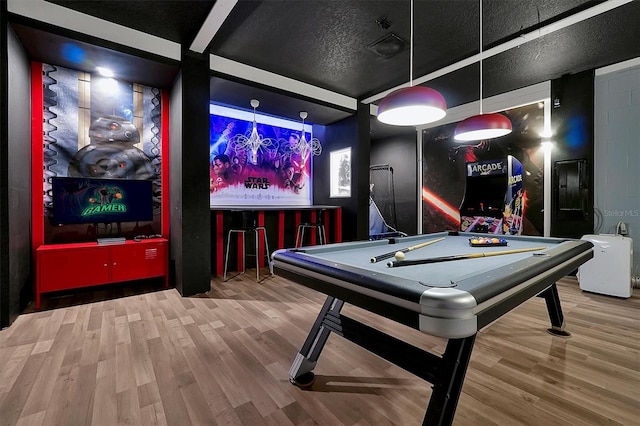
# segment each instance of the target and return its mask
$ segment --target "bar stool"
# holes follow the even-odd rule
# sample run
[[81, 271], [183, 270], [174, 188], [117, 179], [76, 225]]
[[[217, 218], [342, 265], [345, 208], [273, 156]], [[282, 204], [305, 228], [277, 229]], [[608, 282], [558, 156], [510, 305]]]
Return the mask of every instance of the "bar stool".
[[[265, 247], [265, 256], [270, 273], [273, 274], [272, 264], [270, 262], [268, 240], [265, 226], [258, 226], [255, 212], [242, 211], [240, 215], [235, 215], [233, 219], [236, 223], [232, 223], [232, 227], [228, 233], [225, 261], [223, 276], [223, 281], [227, 282], [227, 273], [229, 256], [230, 244], [233, 234], [241, 234], [242, 238], [243, 252], [242, 258], [243, 270], [231, 278], [239, 275], [245, 273], [246, 269], [246, 243], [245, 236], [247, 232], [253, 232], [255, 241], [255, 253], [248, 256], [255, 256], [256, 260], [256, 278], [257, 282], [261, 282], [259, 274], [260, 268], [259, 243], [259, 235], [261, 231]], [[241, 219], [241, 223], [238, 223], [238, 219]]]
[[315, 222], [308, 222], [299, 224], [297, 231], [295, 247], [300, 247], [303, 245], [305, 232], [306, 229], [310, 229], [317, 232], [318, 237], [320, 246], [327, 243], [325, 226], [324, 225], [324, 213], [327, 209], [321, 209], [318, 213], [317, 218]]

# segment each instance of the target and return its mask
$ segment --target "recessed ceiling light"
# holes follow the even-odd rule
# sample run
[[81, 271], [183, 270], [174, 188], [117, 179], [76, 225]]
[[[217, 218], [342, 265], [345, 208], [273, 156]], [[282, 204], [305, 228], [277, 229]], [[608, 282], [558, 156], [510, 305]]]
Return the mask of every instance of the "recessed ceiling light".
[[114, 77], [114, 74], [112, 70], [107, 68], [98, 66], [97, 68], [96, 66], [96, 71], [101, 75], [109, 78]]

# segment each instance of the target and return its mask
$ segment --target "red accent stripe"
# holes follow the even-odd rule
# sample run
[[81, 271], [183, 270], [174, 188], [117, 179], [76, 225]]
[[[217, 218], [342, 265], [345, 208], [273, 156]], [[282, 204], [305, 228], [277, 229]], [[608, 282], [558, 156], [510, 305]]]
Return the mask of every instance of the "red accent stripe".
[[215, 233], [216, 260], [216, 269], [215, 273], [222, 276], [224, 265], [224, 231], [223, 210], [217, 210], [215, 216], [216, 216]]
[[285, 214], [284, 210], [280, 210], [278, 213], [278, 229], [277, 227], [278, 243], [276, 249], [279, 249], [284, 248], [285, 242], [284, 233], [285, 235]]
[[335, 211], [335, 242], [338, 243], [342, 242], [342, 212], [341, 207], [338, 207]]
[[31, 62], [31, 94], [32, 116], [31, 124], [32, 162], [31, 166], [32, 206], [31, 212], [32, 218], [32, 248], [35, 256], [35, 249], [44, 243], [44, 208], [43, 185], [43, 166], [44, 162], [43, 153], [43, 109], [44, 105], [43, 94], [43, 90], [42, 63], [36, 62]]
[[[318, 231], [313, 228], [308, 228], [307, 231], [310, 232], [310, 245], [316, 245], [317, 241], [316, 240], [316, 236]], [[316, 223], [317, 213], [319, 213], [315, 210], [310, 211], [310, 223]]]
[[161, 161], [162, 159], [161, 169], [161, 233], [163, 237], [169, 239], [170, 229], [170, 201], [169, 168], [169, 95], [168, 91], [164, 90], [161, 93]]
[[325, 210], [322, 214], [323, 215], [322, 219], [324, 219], [322, 221], [325, 227], [325, 232], [324, 236], [326, 240], [325, 243], [329, 245], [331, 238], [331, 228], [332, 224], [329, 218], [330, 218], [329, 214], [329, 210]]
[[[256, 259], [256, 264], [260, 265], [261, 267], [265, 265], [264, 259], [265, 257], [265, 248], [264, 239], [268, 237], [266, 237], [266, 229], [264, 238], [260, 238], [260, 236], [256, 235], [259, 241], [259, 252], [257, 253], [259, 261], [259, 263]], [[264, 211], [258, 211], [258, 225], [263, 227], [265, 222], [264, 219]]]

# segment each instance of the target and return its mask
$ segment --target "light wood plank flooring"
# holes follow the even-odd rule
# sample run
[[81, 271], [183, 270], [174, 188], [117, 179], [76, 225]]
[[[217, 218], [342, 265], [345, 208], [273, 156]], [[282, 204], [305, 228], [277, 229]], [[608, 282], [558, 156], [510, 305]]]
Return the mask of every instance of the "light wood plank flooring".
[[[430, 385], [336, 335], [331, 336], [316, 369], [317, 380], [312, 391], [302, 391], [288, 382], [288, 370], [324, 299], [323, 295], [275, 276], [256, 285], [251, 271], [224, 284], [220, 278], [213, 279], [210, 293], [183, 299], [175, 289], [153, 291], [107, 300], [103, 290], [69, 298], [45, 299], [44, 306], [52, 309], [21, 315], [11, 327], [0, 332], [0, 425], [7, 425], [316, 425], [420, 425], [430, 396]], [[549, 321], [543, 299], [534, 298], [479, 332], [457, 410], [454, 425], [640, 425], [640, 293], [627, 300], [581, 292], [575, 279], [565, 278], [558, 285], [570, 338], [553, 337], [545, 331]], [[420, 346], [441, 353], [445, 340], [428, 336], [349, 306], [343, 312]], [[103, 301], [87, 303], [94, 296]]]

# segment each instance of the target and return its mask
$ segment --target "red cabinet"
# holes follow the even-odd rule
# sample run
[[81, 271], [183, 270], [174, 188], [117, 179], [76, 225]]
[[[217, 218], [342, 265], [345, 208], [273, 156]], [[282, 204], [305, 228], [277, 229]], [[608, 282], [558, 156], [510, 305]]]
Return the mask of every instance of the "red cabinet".
[[42, 293], [146, 278], [164, 276], [166, 286], [168, 282], [168, 240], [161, 238], [156, 238], [137, 242], [129, 240], [121, 244], [101, 245], [94, 243], [61, 244], [43, 245], [36, 250], [36, 309], [40, 309], [40, 297]]
[[166, 241], [148, 240], [147, 241], [133, 242], [129, 244], [109, 246], [111, 266], [111, 281], [114, 282], [126, 281], [166, 275], [167, 263], [167, 246]]
[[52, 246], [44, 246], [37, 249], [36, 263], [39, 286], [39, 293], [45, 292], [104, 284], [110, 281], [109, 251], [100, 247], [67, 248], [62, 245], [58, 249], [52, 250]]

